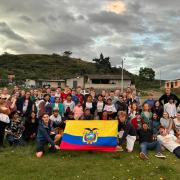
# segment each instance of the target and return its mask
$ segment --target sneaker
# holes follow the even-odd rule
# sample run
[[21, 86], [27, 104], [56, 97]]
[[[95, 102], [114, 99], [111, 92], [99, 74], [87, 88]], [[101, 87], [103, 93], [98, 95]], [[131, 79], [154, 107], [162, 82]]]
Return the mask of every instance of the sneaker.
[[160, 153], [157, 153], [155, 156], [155, 157], [160, 158], [166, 158], [166, 156]]
[[144, 160], [148, 160], [149, 159], [147, 155], [142, 152], [140, 154], [140, 158]]

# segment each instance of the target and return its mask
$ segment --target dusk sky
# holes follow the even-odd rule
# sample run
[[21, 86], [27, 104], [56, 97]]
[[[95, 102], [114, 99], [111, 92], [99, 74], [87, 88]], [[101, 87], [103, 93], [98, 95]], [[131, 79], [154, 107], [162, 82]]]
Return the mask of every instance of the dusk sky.
[[61, 54], [64, 50], [69, 50], [73, 52], [73, 57], [77, 57], [91, 62], [93, 58], [98, 57], [101, 52], [106, 56], [110, 56], [112, 65], [119, 65], [121, 62], [121, 58], [126, 58], [125, 63], [125, 68], [132, 73], [138, 73], [140, 67], [152, 67], [156, 72], [156, 78], [158, 78], [161, 70], [162, 79], [180, 79], [180, 0], [117, 0], [41, 0], [0, 0], [0, 54], [7, 52], [17, 54], [38, 53], [49, 54], [56, 53]]

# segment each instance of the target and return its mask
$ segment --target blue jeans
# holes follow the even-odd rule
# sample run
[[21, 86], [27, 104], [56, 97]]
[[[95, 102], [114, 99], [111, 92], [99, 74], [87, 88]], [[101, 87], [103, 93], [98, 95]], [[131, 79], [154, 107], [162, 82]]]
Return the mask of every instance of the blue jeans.
[[147, 154], [147, 150], [150, 150], [155, 149], [157, 153], [161, 152], [161, 146], [159, 142], [157, 141], [155, 141], [150, 143], [148, 142], [144, 142], [140, 144], [141, 153], [142, 152], [145, 154]]
[[10, 145], [19, 145], [23, 146], [24, 144], [22, 137], [18, 139], [16, 138], [12, 135], [7, 135], [6, 138]]

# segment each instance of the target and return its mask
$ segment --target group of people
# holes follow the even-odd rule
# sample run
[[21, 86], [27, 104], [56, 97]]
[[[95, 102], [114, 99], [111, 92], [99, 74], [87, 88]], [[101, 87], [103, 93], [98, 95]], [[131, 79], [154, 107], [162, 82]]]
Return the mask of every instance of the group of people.
[[4, 148], [4, 139], [8, 142], [10, 146], [19, 145], [25, 145], [30, 141], [36, 140], [37, 147], [36, 150], [36, 156], [41, 158], [44, 153], [46, 144], [48, 144], [49, 149], [53, 151], [60, 148], [61, 139], [66, 125], [66, 120], [118, 120], [118, 129], [117, 140], [118, 142], [117, 151], [122, 151], [125, 143], [127, 152], [132, 152], [136, 141], [139, 141], [140, 153], [140, 158], [144, 159], [148, 159], [148, 150], [153, 149], [157, 150], [155, 156], [159, 158], [166, 158], [162, 153], [162, 149], [165, 148], [174, 153], [180, 159], [180, 113], [179, 109], [180, 99], [167, 88], [165, 92], [160, 98], [155, 100], [152, 92], [144, 102], [141, 102], [140, 98], [129, 86], [124, 93], [121, 93], [119, 89], [112, 91], [102, 90], [98, 95], [94, 88], [90, 88], [87, 94], [82, 94], [82, 87], [77, 87], [76, 89], [72, 89], [67, 86], [63, 89], [60, 87], [54, 89], [49, 87], [38, 89], [21, 90], [18, 86], [14, 86], [14, 88], [10, 91], [7, 87], [0, 89], [0, 148]]

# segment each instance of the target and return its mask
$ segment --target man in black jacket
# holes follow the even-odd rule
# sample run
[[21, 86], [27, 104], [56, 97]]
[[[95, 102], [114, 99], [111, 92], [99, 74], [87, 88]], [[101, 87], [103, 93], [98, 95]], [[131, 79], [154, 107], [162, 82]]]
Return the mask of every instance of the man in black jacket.
[[172, 98], [176, 101], [176, 106], [177, 108], [180, 103], [180, 100], [175, 94], [171, 93], [171, 92], [170, 88], [167, 88], [164, 95], [162, 95], [159, 99], [160, 103], [163, 105], [169, 102], [169, 99]]
[[147, 159], [149, 159], [147, 155], [147, 150], [150, 149], [148, 150], [156, 149], [156, 153], [158, 154], [154, 155], [159, 158], [165, 158], [165, 156], [161, 154], [161, 146], [159, 142], [159, 141], [154, 140], [153, 136], [153, 132], [150, 128], [149, 130], [148, 124], [144, 123], [141, 129], [139, 130], [138, 131], [139, 140], [140, 146], [140, 158], [144, 160]]

